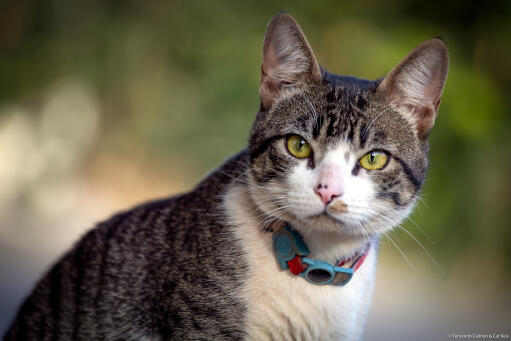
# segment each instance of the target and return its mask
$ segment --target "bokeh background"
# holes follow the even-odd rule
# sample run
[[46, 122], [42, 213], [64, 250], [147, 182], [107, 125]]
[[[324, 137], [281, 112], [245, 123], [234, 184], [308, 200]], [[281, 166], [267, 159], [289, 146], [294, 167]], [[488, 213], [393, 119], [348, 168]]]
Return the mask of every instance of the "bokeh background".
[[294, 15], [304, 30], [321, 64], [331, 71], [371, 79], [382, 77], [419, 42], [439, 35], [450, 48], [450, 70], [437, 123], [431, 135], [431, 169], [420, 203], [408, 221], [390, 235], [395, 243], [382, 239], [376, 290], [365, 334], [365, 340], [448, 340], [449, 334], [498, 333], [510, 334], [511, 228], [511, 100], [511, 1], [313, 1], [195, 1], [19, 0], [0, 2], [0, 334], [4, 332], [22, 300], [39, 276], [94, 223], [120, 210], [149, 199], [167, 196], [189, 189], [211, 169], [246, 145], [249, 130], [258, 107], [258, 89], [262, 41], [266, 24], [275, 12], [282, 8]]

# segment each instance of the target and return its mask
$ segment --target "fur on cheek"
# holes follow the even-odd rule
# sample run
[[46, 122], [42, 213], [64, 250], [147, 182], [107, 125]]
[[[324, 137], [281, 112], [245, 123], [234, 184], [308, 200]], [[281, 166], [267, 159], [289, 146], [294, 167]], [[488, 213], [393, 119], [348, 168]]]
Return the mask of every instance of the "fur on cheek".
[[301, 162], [291, 169], [287, 181], [287, 185], [289, 189], [288, 194], [288, 200], [290, 207], [298, 218], [304, 219], [315, 214], [319, 214], [324, 210], [324, 206], [318, 196], [314, 191], [314, 186], [317, 180], [314, 170], [307, 167], [307, 160], [301, 160]]

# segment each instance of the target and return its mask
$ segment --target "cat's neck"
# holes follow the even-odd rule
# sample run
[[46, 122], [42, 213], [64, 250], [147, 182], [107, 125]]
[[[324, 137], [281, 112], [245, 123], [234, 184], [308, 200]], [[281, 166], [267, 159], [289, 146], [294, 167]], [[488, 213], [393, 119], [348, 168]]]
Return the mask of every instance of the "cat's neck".
[[309, 258], [311, 258], [326, 261], [335, 264], [338, 260], [350, 258], [357, 254], [363, 254], [369, 243], [373, 243], [376, 241], [362, 236], [356, 236], [344, 235], [333, 232], [328, 232], [316, 229], [312, 226], [295, 226], [300, 231], [306, 231], [301, 233], [303, 238], [310, 252]]

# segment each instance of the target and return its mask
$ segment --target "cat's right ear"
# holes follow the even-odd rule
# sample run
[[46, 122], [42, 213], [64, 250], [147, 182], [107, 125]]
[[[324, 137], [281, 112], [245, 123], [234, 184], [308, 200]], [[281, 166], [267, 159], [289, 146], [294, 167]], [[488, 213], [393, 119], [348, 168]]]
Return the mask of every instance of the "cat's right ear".
[[312, 50], [299, 26], [292, 16], [283, 12], [279, 12], [271, 21], [266, 30], [263, 48], [263, 61], [261, 69], [261, 81], [259, 91], [261, 102], [262, 109], [269, 110], [283, 88], [310, 83], [320, 83], [322, 78], [321, 70]]
[[448, 71], [448, 50], [444, 43], [438, 39], [430, 39], [417, 47], [396, 66], [384, 79], [379, 86], [380, 92], [384, 93], [401, 112], [415, 122], [418, 136], [421, 140], [425, 140], [434, 124], [440, 102]]

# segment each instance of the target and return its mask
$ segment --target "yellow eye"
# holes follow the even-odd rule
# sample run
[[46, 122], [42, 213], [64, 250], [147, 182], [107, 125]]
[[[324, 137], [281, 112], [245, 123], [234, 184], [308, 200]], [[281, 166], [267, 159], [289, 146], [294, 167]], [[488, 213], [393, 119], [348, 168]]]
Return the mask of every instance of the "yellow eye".
[[297, 135], [292, 135], [288, 137], [286, 142], [287, 148], [291, 155], [298, 158], [307, 158], [311, 155], [312, 151], [312, 150], [310, 146], [301, 136]]
[[359, 162], [362, 167], [368, 170], [377, 170], [381, 169], [386, 165], [388, 158], [387, 154], [383, 152], [379, 151], [372, 151], [361, 158]]

